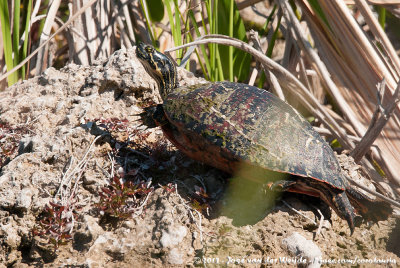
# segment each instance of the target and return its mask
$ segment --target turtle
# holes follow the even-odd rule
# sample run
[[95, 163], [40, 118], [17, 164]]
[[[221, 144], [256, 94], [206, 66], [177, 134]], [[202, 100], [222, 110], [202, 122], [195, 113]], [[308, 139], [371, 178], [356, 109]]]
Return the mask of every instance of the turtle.
[[158, 82], [160, 95], [164, 103], [145, 108], [145, 112], [141, 113], [144, 124], [150, 127], [160, 126], [165, 135], [178, 149], [191, 158], [232, 174], [244, 165], [249, 167], [295, 175], [283, 180], [271, 182], [270, 189], [300, 193], [318, 197], [328, 205], [343, 219], [347, 221], [352, 235], [356, 226], [360, 225], [362, 217], [368, 220], [384, 220], [391, 214], [392, 208], [383, 201], [372, 200], [350, 185], [331, 147], [313, 128], [310, 123], [291, 106], [268, 91], [244, 84], [229, 82], [216, 82], [180, 87], [176, 67], [171, 59], [150, 45], [139, 43], [136, 48], [136, 55], [150, 75]]

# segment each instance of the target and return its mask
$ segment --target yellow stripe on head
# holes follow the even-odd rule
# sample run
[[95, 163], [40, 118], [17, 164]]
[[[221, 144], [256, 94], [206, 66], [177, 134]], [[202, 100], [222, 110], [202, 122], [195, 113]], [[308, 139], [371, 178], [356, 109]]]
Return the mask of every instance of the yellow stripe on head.
[[165, 55], [160, 52], [156, 50], [152, 46], [142, 43], [138, 43], [136, 50], [136, 54], [143, 64], [149, 73], [158, 83], [161, 97], [165, 99], [170, 92], [178, 86], [177, 70], [171, 59]]

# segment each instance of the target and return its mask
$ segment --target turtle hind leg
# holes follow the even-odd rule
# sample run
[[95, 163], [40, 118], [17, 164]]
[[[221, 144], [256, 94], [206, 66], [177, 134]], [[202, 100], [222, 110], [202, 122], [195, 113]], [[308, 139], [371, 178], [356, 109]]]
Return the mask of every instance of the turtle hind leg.
[[362, 220], [361, 216], [357, 216], [354, 212], [354, 208], [350, 202], [348, 197], [345, 192], [341, 192], [343, 193], [338, 193], [332, 197], [333, 208], [340, 217], [346, 220], [348, 224], [351, 231], [351, 235], [353, 234], [355, 226], [360, 226]]
[[385, 220], [392, 214], [393, 210], [391, 206], [387, 202], [374, 200], [370, 198], [352, 186], [348, 186], [346, 189], [346, 193], [349, 198], [350, 202], [358, 213], [367, 221], [372, 221], [376, 222], [381, 220]]
[[303, 189], [299, 186], [299, 182], [294, 178], [284, 180], [280, 180], [273, 182], [268, 183], [267, 186], [268, 186], [270, 190], [274, 191], [289, 192], [303, 194], [315, 197], [320, 197], [320, 196], [317, 192]]
[[290, 180], [278, 181], [269, 184], [270, 190], [276, 190], [292, 192], [318, 197], [322, 199], [326, 203], [337, 213], [339, 217], [346, 220], [348, 224], [352, 234], [353, 234], [355, 226], [359, 226], [361, 223], [361, 218], [354, 213], [354, 209], [347, 196], [345, 191], [338, 192], [332, 189], [323, 187], [317, 188], [313, 185], [308, 185], [306, 181], [296, 180]]

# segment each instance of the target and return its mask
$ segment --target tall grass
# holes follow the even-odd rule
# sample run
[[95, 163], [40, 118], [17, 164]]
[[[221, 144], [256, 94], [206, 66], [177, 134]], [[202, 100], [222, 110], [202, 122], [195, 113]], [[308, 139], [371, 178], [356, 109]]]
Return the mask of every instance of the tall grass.
[[[200, 3], [196, 14], [195, 14], [191, 5], [192, 1], [183, 1], [187, 6], [185, 12], [180, 12], [177, 0], [164, 0], [165, 8], [167, 12], [169, 25], [175, 46], [200, 38], [204, 35], [217, 34], [221, 34], [239, 39], [243, 41], [247, 42], [246, 31], [243, 21], [236, 6], [235, 1], [227, 0], [207, 0]], [[227, 80], [234, 81], [244, 81], [249, 78], [250, 66], [250, 56], [243, 52], [232, 47], [213, 44], [209, 44], [200, 46], [201, 54], [196, 50], [197, 59], [205, 77], [211, 81]], [[180, 62], [183, 52], [178, 49], [177, 56], [177, 61]], [[143, 4], [150, 8], [160, 8], [154, 5], [150, 5], [150, 0]], [[196, 20], [197, 14], [200, 14], [200, 20]]]
[[[32, 8], [32, 0], [23, 1], [23, 3], [19, 0], [14, 0], [13, 9], [9, 8], [8, 1], [0, 1], [0, 13], [1, 33], [3, 38], [4, 56], [7, 70], [10, 70], [20, 63], [27, 55], [28, 51], [29, 30], [31, 10]], [[19, 78], [25, 78], [26, 72], [26, 66], [24, 65], [20, 71], [12, 73], [8, 78], [8, 85], [10, 86], [17, 82]], [[11, 24], [10, 11], [12, 15], [12, 22]], [[23, 40], [22, 46], [20, 46], [22, 38]], [[24, 21], [20, 19], [24, 17]]]

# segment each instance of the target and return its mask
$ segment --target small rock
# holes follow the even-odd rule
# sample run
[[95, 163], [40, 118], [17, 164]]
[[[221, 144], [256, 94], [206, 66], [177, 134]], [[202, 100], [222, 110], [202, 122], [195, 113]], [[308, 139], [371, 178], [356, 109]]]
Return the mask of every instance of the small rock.
[[95, 240], [93, 244], [89, 249], [86, 255], [86, 257], [85, 264], [89, 267], [103, 267], [104, 263], [104, 255], [105, 257], [104, 249], [107, 245], [109, 240], [110, 233], [106, 233], [101, 235]]
[[321, 266], [317, 259], [321, 259], [322, 255], [321, 251], [315, 243], [310, 240], [308, 240], [298, 233], [294, 232], [287, 238], [283, 239], [282, 244], [287, 248], [291, 255], [295, 256], [299, 259], [300, 258], [306, 259], [307, 263], [304, 267], [312, 268], [316, 268]]
[[96, 241], [99, 236], [100, 235], [104, 233], [104, 231], [97, 222], [96, 218], [93, 217], [88, 215], [84, 215], [83, 220], [83, 224], [84, 228], [80, 229], [77, 230], [74, 236], [74, 243], [77, 245], [83, 246], [84, 248], [88, 247], [90, 242], [95, 241]]
[[21, 242], [21, 237], [18, 235], [17, 230], [13, 224], [11, 223], [8, 224], [0, 225], [0, 235], [6, 238], [2, 240], [10, 247], [10, 248], [15, 249], [19, 247]]
[[184, 260], [183, 261], [183, 256], [182, 252], [178, 249], [176, 248], [174, 248], [170, 250], [167, 256], [167, 259], [168, 263], [175, 265], [183, 264]]
[[177, 245], [182, 242], [183, 238], [186, 236], [187, 232], [187, 228], [181, 225], [175, 225], [168, 227], [168, 229], [163, 231], [162, 230], [162, 235], [160, 241], [161, 246], [164, 248]]
[[27, 211], [30, 207], [32, 202], [32, 197], [34, 193], [34, 190], [30, 187], [25, 187], [20, 191], [18, 196], [16, 200], [15, 207], [23, 211]]
[[18, 152], [19, 155], [24, 153], [28, 153], [33, 151], [33, 144], [34, 142], [33, 137], [25, 137], [20, 140]]

